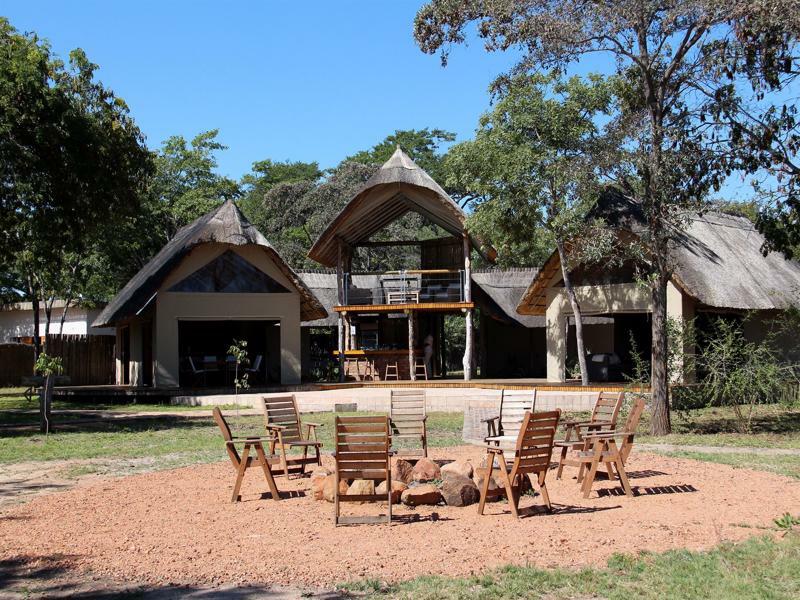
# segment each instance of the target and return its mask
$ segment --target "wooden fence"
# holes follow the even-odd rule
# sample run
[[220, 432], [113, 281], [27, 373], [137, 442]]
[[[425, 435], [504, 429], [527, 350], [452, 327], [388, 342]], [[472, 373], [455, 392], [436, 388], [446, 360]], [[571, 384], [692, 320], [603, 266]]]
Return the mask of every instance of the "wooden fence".
[[47, 341], [48, 353], [53, 356], [59, 356], [63, 359], [64, 374], [70, 376], [70, 385], [98, 385], [113, 384], [115, 377], [115, 336], [57, 335], [50, 335]]
[[21, 383], [21, 378], [33, 375], [34, 351], [33, 346], [25, 344], [15, 343], [4, 343], [0, 345], [0, 386], [19, 386]]

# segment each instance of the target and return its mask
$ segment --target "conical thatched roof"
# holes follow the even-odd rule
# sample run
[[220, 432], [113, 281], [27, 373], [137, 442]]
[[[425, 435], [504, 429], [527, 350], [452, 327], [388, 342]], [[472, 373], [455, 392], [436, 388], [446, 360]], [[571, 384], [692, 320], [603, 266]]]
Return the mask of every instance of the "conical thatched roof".
[[[362, 187], [325, 230], [307, 254], [310, 258], [328, 267], [336, 267], [338, 252], [338, 238], [350, 246], [370, 239], [371, 236], [410, 211], [417, 212], [453, 235], [459, 236], [463, 235], [466, 215], [456, 202], [422, 169], [398, 147], [392, 156]], [[482, 247], [479, 240], [472, 239], [473, 246], [478, 249]], [[487, 258], [494, 258], [494, 251], [487, 248]]]
[[136, 314], [151, 300], [167, 276], [194, 247], [202, 243], [213, 242], [234, 246], [255, 245], [262, 248], [291, 283], [301, 298], [301, 319], [308, 320], [327, 317], [327, 312], [310, 290], [291, 268], [278, 254], [256, 227], [249, 223], [235, 204], [230, 200], [179, 230], [173, 238], [124, 286], [93, 323], [93, 327], [105, 327]]

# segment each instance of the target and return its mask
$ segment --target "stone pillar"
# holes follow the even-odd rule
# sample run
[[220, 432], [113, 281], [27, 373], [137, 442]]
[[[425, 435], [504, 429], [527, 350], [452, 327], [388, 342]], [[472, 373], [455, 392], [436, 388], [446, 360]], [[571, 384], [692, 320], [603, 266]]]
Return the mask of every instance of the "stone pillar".
[[408, 319], [408, 351], [410, 375], [410, 379], [414, 381], [416, 380], [415, 365], [415, 349], [416, 327], [416, 313], [413, 311], [407, 311]]
[[338, 327], [338, 352], [339, 374], [339, 378], [340, 382], [344, 382], [345, 378], [344, 367], [345, 351], [344, 328], [345, 327], [343, 314], [339, 312]]
[[566, 353], [567, 349], [566, 318], [561, 312], [559, 303], [557, 298], [549, 299], [546, 312], [547, 377], [550, 382], [562, 382], [566, 380]]
[[[694, 301], [686, 295], [671, 282], [667, 283], [667, 317], [684, 326], [691, 322], [695, 318]], [[696, 375], [693, 362], [689, 360], [689, 364], [684, 365], [682, 358], [676, 359], [676, 372], [672, 374], [672, 383], [691, 383], [695, 381]], [[684, 354], [691, 356], [696, 352], [696, 348], [692, 344], [686, 343], [683, 349]]]

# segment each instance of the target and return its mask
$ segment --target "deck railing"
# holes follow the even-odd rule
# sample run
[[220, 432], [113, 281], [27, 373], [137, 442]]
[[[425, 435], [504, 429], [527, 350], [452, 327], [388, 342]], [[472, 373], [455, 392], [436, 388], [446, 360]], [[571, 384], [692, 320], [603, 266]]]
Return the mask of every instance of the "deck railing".
[[344, 274], [344, 305], [380, 305], [434, 303], [456, 303], [465, 301], [464, 286], [464, 270], [455, 270], [440, 269], [436, 270], [417, 270], [395, 271], [374, 274]]

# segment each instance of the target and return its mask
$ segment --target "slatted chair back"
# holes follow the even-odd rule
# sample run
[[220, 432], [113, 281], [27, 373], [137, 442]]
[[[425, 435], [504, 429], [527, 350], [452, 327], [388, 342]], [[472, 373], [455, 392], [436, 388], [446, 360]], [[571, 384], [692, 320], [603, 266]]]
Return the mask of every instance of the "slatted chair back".
[[410, 389], [406, 390], [390, 390], [390, 412], [391, 432], [393, 437], [421, 439], [423, 446], [423, 454], [427, 457], [426, 414], [426, 395], [424, 389]]
[[515, 436], [517, 435], [524, 420], [526, 411], [534, 413], [537, 393], [536, 389], [530, 390], [508, 390], [504, 389], [501, 394], [500, 415], [500, 428], [499, 435], [508, 436]]
[[635, 400], [627, 417], [624, 430], [628, 434], [624, 438], [621, 445], [620, 452], [623, 463], [626, 462], [633, 446], [634, 438], [642, 415], [645, 409], [646, 404], [644, 399], [640, 397]]
[[[335, 458], [336, 471], [335, 514], [335, 524], [356, 523], [369, 523], [391, 521], [391, 468], [389, 454], [391, 442], [389, 417], [385, 416], [359, 416], [349, 417], [337, 416], [335, 420], [336, 437]], [[388, 500], [388, 517], [340, 517], [339, 502], [374, 502]], [[375, 482], [386, 481], [387, 494], [339, 494], [339, 482], [344, 480], [348, 482], [358, 479], [371, 480]]]
[[222, 414], [222, 413], [219, 407], [215, 407], [212, 412], [214, 419], [221, 431], [226, 447], [227, 452], [234, 468], [238, 469], [241, 463], [241, 459], [237, 450], [232, 442], [233, 440], [232, 434], [230, 428]]
[[512, 481], [515, 475], [538, 474], [547, 471], [551, 462], [554, 439], [561, 413], [560, 408], [556, 410], [536, 413], [526, 412], [519, 431], [511, 474]]
[[624, 392], [614, 392], [600, 391], [593, 410], [591, 420], [594, 421], [609, 423], [612, 427], [616, 425], [617, 419], [624, 400]]
[[284, 444], [303, 441], [300, 417], [297, 407], [296, 400], [294, 395], [287, 395], [283, 396], [276, 396], [262, 397], [262, 406], [265, 417], [266, 425], [280, 426], [285, 428], [282, 432], [282, 439]]

